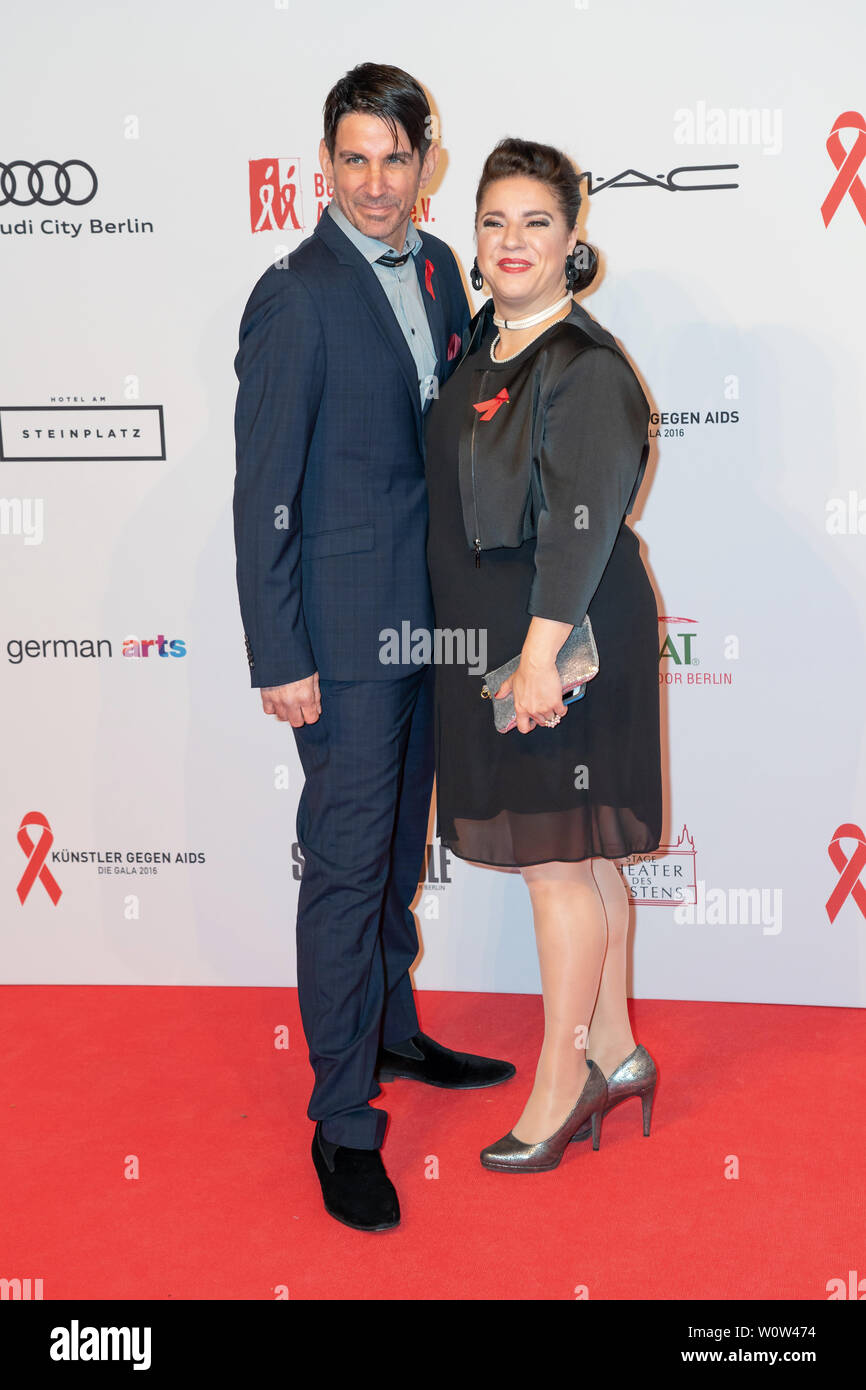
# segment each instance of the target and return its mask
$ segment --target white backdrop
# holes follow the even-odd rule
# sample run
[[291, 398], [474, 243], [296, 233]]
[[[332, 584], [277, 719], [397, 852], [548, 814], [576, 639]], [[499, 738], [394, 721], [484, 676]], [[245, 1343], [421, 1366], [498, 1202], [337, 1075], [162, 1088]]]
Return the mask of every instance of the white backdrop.
[[[582, 302], [625, 346], [661, 419], [635, 525], [659, 600], [667, 852], [623, 869], [636, 897], [633, 990], [636, 996], [853, 1005], [866, 1003], [866, 887], [855, 887], [866, 850], [836, 829], [866, 826], [863, 732], [866, 606], [866, 473], [864, 469], [866, 193], [856, 172], [866, 138], [839, 116], [866, 111], [865, 16], [857, 0], [733, 0], [721, 10], [664, 0], [538, 0], [530, 7], [504, 0], [405, 9], [335, 0], [325, 6], [227, 0], [68, 5], [51, 0], [7, 18], [0, 87], [0, 263], [3, 277], [0, 499], [4, 807], [0, 845], [2, 979], [8, 982], [293, 985], [298, 764], [290, 728], [264, 716], [249, 681], [235, 587], [232, 527], [234, 357], [242, 305], [265, 265], [310, 234], [326, 197], [317, 178], [322, 99], [336, 78], [360, 60], [403, 65], [427, 87], [441, 123], [444, 171], [415, 216], [472, 264], [474, 190], [485, 154], [505, 133], [559, 144], [587, 173], [584, 236], [602, 251], [603, 275]], [[417, 908], [423, 944], [417, 987], [528, 992], [540, 988], [527, 897], [520, 876], [470, 867], [443, 853], [434, 836]], [[265, 166], [270, 160], [292, 185], [300, 228], [255, 227]]]

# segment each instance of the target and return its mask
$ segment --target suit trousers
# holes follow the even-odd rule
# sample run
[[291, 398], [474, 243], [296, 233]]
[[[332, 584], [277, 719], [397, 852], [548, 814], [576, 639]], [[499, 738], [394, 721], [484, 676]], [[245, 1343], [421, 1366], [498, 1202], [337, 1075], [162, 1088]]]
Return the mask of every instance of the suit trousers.
[[322, 1122], [322, 1135], [332, 1142], [358, 1148], [380, 1148], [388, 1114], [368, 1104], [382, 1092], [374, 1076], [379, 1045], [403, 1042], [420, 1030], [408, 971], [418, 952], [417, 926], [409, 905], [415, 898], [424, 860], [433, 776], [433, 667], [425, 666], [405, 677], [370, 681], [320, 681], [322, 712], [317, 722], [293, 729], [305, 778], [297, 814], [297, 836], [304, 858], [297, 917], [297, 966], [300, 1009], [315, 1079], [307, 1115]]

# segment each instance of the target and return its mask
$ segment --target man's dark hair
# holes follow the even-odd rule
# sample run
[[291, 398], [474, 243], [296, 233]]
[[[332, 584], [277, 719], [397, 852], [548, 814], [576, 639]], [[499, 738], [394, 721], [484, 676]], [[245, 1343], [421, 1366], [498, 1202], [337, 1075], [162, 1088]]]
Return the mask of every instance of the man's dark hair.
[[419, 162], [423, 162], [431, 141], [430, 110], [427, 98], [419, 83], [408, 73], [396, 67], [364, 62], [346, 73], [332, 88], [324, 103], [324, 138], [330, 157], [334, 158], [337, 126], [344, 115], [354, 112], [367, 113], [381, 118], [392, 131], [396, 148], [398, 141], [397, 123], [404, 128], [412, 149], [419, 152]]

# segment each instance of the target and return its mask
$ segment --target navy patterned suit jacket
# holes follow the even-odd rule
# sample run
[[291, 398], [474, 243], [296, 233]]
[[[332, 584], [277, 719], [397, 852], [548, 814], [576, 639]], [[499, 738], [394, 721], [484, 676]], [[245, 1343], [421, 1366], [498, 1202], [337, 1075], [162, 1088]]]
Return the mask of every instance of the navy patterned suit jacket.
[[[244, 310], [235, 367], [239, 383], [235, 414], [236, 466], [234, 517], [239, 599], [252, 687], [284, 685], [313, 674], [335, 680], [383, 679], [406, 675], [418, 666], [383, 665], [379, 659], [383, 629], [434, 628], [425, 553], [427, 529], [423, 420], [416, 366], [375, 271], [327, 215], [283, 265], [269, 267], [256, 284]], [[470, 314], [455, 258], [444, 242], [422, 231], [422, 247], [414, 258], [437, 358], [437, 379], [440, 387], [457, 363]]]

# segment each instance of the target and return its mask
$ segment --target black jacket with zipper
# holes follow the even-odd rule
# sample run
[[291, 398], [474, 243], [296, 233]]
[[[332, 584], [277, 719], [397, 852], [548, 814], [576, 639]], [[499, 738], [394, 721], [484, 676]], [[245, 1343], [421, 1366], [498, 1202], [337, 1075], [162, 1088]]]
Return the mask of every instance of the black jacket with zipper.
[[611, 334], [596, 323], [576, 301], [567, 317], [545, 332], [535, 353], [522, 353], [514, 365], [491, 363], [487, 326], [494, 309], [489, 299], [471, 322], [460, 370], [473, 370], [472, 402], [489, 404], [482, 412], [473, 407], [460, 427], [459, 484], [467, 545], [475, 550], [478, 564], [484, 550], [517, 546], [535, 536], [535, 574], [528, 607], [529, 614], [574, 624], [581, 623], [609, 558], [625, 516], [632, 510], [645, 470], [649, 449], [647, 434], [650, 409], [636, 375]]

